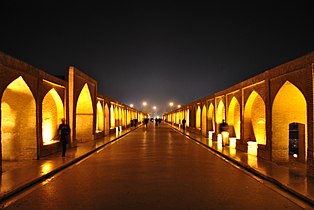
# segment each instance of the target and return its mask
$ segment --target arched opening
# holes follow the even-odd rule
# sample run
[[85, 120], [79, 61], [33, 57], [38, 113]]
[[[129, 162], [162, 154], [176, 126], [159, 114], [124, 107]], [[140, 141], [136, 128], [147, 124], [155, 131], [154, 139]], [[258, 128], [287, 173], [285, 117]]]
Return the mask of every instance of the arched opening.
[[265, 126], [266, 118], [266, 109], [265, 104], [262, 98], [257, 92], [253, 91], [248, 98], [246, 104], [245, 103], [244, 118], [244, 139], [247, 141], [256, 141], [258, 145], [259, 144], [266, 145], [266, 124]]
[[225, 108], [224, 104], [222, 100], [220, 100], [217, 107], [216, 116], [216, 123], [218, 124], [222, 123], [222, 120], [225, 120]]
[[97, 111], [96, 126], [96, 133], [99, 132], [105, 131], [104, 130], [104, 114], [102, 105], [100, 101], [98, 101], [97, 104]]
[[105, 116], [104, 114], [105, 118], [105, 134], [109, 134], [110, 126], [110, 119], [109, 108], [107, 104], [105, 104]]
[[202, 133], [203, 135], [207, 136], [207, 112], [205, 104], [202, 109]]
[[78, 98], [76, 109], [76, 137], [78, 142], [83, 142], [93, 140], [93, 107], [90, 92], [87, 84], [85, 84], [81, 91], [81, 92]]
[[110, 110], [110, 129], [116, 128], [115, 127], [115, 110], [113, 105], [111, 105]]
[[116, 106], [114, 110], [115, 110], [115, 125], [117, 128], [120, 124], [119, 123], [120, 118], [119, 117], [119, 107]]
[[200, 130], [201, 128], [201, 110], [200, 106], [197, 106], [196, 115], [196, 129]]
[[215, 131], [214, 120], [215, 120], [214, 117], [214, 107], [212, 103], [211, 103], [208, 109], [208, 130], [211, 131]]
[[241, 126], [240, 117], [240, 105], [238, 101], [234, 96], [231, 100], [228, 111], [228, 116], [229, 132], [229, 136], [231, 137], [235, 137], [238, 139], [240, 139], [240, 124]]
[[187, 109], [186, 114], [186, 126], [189, 127], [190, 125], [190, 114], [189, 109]]
[[6, 87], [1, 100], [1, 130], [2, 152], [2, 160], [16, 160], [37, 159], [37, 150], [36, 127], [36, 105], [35, 100], [32, 93], [30, 89], [22, 77], [20, 76]]
[[54, 143], [54, 138], [57, 136], [58, 132], [58, 127], [61, 122], [61, 119], [65, 118], [64, 117], [64, 110], [63, 103], [59, 95], [53, 87], [45, 96], [42, 103], [42, 131], [43, 143], [44, 145], [48, 145]]
[[299, 146], [304, 145], [299, 148], [301, 154], [298, 158], [303, 162], [306, 160], [307, 142], [307, 106], [305, 98], [301, 91], [295, 86], [291, 83], [287, 81], [280, 89], [275, 97], [272, 107], [272, 159], [275, 161], [289, 161], [289, 125], [293, 123], [298, 123], [304, 128], [300, 130], [299, 137]]

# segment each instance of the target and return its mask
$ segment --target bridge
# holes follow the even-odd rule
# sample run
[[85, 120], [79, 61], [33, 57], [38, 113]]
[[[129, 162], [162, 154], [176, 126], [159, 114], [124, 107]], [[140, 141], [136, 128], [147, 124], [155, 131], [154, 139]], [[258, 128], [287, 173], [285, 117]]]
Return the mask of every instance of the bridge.
[[[286, 165], [298, 163], [304, 166], [309, 177], [314, 177], [313, 148], [313, 89], [314, 51], [284, 64], [280, 65], [214, 94], [190, 103], [164, 114], [163, 119], [170, 125], [180, 130], [184, 127], [186, 132], [193, 133], [207, 139], [209, 145], [215, 144], [227, 147], [273, 163], [286, 164]], [[66, 76], [62, 78], [51, 75], [33, 66], [4, 53], [0, 52], [0, 69], [1, 81], [0, 85], [1, 105], [1, 145], [0, 162], [1, 170], [4, 161], [24, 161], [39, 160], [60, 152], [60, 143], [57, 137], [57, 128], [62, 119], [66, 119], [71, 128], [69, 147], [76, 148], [79, 143], [93, 142], [113, 134], [118, 135], [122, 132], [138, 126], [149, 116], [145, 113], [106, 96], [99, 95], [97, 91], [97, 81], [75, 67], [70, 65]], [[225, 120], [229, 126], [227, 137], [222, 136], [218, 126]], [[139, 125], [133, 125], [136, 119]]]
[[[226, 120], [230, 127], [229, 132], [230, 146], [242, 151], [249, 152], [262, 158], [276, 162], [288, 162], [293, 159], [307, 165], [309, 175], [314, 177], [313, 147], [313, 70], [314, 52], [273, 68], [224, 90], [181, 107], [163, 115], [166, 121], [178, 127], [182, 126], [182, 120], [186, 118], [186, 126], [188, 130], [197, 132], [215, 141], [220, 141], [221, 136], [218, 127], [222, 120]], [[69, 67], [67, 75], [63, 78], [56, 77], [4, 53], [0, 53], [1, 95], [1, 160], [14, 160], [37, 159], [57, 152], [59, 143], [56, 138], [56, 129], [62, 118], [66, 119], [71, 128], [71, 138], [70, 147], [75, 147], [77, 142], [92, 141], [105, 135], [123, 130], [131, 126], [131, 120], [135, 119], [140, 123], [147, 117], [145, 113], [115, 100], [97, 93], [97, 81], [73, 66]], [[297, 139], [297, 151], [293, 153], [291, 149], [291, 138]], [[295, 131], [291, 130], [294, 124]]]

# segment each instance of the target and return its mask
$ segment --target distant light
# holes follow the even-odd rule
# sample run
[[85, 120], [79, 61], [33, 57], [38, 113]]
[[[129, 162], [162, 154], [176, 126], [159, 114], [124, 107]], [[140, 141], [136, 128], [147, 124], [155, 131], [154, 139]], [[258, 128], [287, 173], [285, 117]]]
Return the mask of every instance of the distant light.
[[181, 105], [176, 106], [179, 108], [181, 108]]
[[156, 108], [156, 106], [153, 106], [154, 111]]
[[144, 106], [148, 105], [147, 104], [147, 102], [145, 101], [141, 104]]
[[133, 107], [135, 105], [131, 104], [130, 103], [130, 107]]
[[170, 106], [172, 107], [174, 105], [173, 102], [170, 102], [169, 105]]

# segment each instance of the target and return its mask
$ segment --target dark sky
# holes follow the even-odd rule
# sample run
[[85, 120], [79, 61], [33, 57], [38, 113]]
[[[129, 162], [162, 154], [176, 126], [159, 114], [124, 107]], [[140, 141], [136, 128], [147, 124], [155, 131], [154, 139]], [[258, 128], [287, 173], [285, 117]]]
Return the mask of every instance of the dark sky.
[[160, 114], [169, 109], [168, 105], [170, 101], [183, 105], [217, 92], [283, 63], [314, 51], [313, 8], [309, 1], [285, 1], [279, 5], [272, 3], [249, 1], [245, 3], [220, 1], [179, 1], [175, 3], [171, 1], [98, 1], [97, 5], [89, 1], [78, 2], [72, 4], [55, 1], [42, 1], [38, 3], [31, 1], [19, 1], [11, 0], [0, 2], [0, 50], [49, 73], [55, 75], [65, 75], [69, 65], [73, 65], [91, 77], [98, 81], [98, 92], [126, 104], [133, 103], [138, 109], [142, 109], [141, 102], [146, 99], [149, 107], [156, 105]]

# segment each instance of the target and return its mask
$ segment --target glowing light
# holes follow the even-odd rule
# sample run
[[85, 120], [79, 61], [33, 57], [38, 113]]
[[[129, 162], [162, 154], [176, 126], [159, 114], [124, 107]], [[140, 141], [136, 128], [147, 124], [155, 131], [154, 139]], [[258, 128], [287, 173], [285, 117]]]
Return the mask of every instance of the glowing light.
[[293, 154], [293, 157], [296, 158], [299, 156], [297, 154]]
[[46, 163], [44, 164], [43, 165], [41, 171], [41, 173], [45, 174], [49, 173], [52, 169], [52, 164], [50, 163]]
[[212, 139], [208, 139], [208, 146], [210, 147], [214, 146], [212, 144]]
[[229, 140], [229, 144], [230, 148], [231, 148], [235, 149], [236, 147], [236, 138], [234, 137], [230, 137]]
[[176, 106], [179, 108], [181, 108], [181, 105]]
[[148, 105], [147, 104], [147, 102], [145, 101], [141, 104], [144, 106]]
[[222, 136], [223, 135], [219, 134], [217, 136], [217, 142], [218, 144], [222, 144]]
[[236, 149], [229, 147], [229, 151], [230, 155], [234, 156], [235, 154], [236, 156]]
[[155, 111], [157, 107], [155, 106], [153, 106], [153, 108]]
[[50, 121], [47, 120], [43, 122], [43, 144], [46, 145], [51, 144], [52, 142], [53, 134], [52, 129], [52, 125]]
[[229, 144], [229, 132], [223, 131], [225, 132], [221, 132], [223, 143], [224, 145]]
[[133, 108], [135, 106], [133, 104], [129, 104], [131, 105], [129, 106]]
[[211, 141], [212, 139], [212, 138], [214, 131], [208, 131], [208, 137]]
[[116, 133], [120, 132], [119, 131], [119, 127], [114, 128], [116, 129]]
[[258, 147], [257, 142], [253, 141], [249, 141], [247, 142], [248, 146], [248, 154], [250, 155], [257, 156], [257, 149]]
[[169, 105], [171, 107], [174, 105], [173, 102], [170, 102]]

